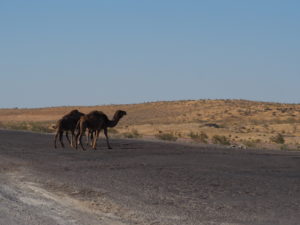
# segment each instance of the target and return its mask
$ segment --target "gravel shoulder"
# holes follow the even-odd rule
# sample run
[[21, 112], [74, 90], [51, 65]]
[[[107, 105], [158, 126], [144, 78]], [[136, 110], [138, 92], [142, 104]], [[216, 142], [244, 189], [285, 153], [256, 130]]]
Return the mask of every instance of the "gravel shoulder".
[[99, 140], [98, 149], [84, 151], [68, 148], [53, 149], [53, 135], [0, 130], [0, 224], [12, 225], [17, 224], [80, 224], [84, 225], [103, 224], [150, 224], [154, 225], [211, 224], [249, 224], [254, 225], [299, 224], [300, 216], [300, 152], [255, 150], [242, 150], [204, 146], [198, 146], [148, 141], [111, 139], [113, 150], [107, 150], [105, 140]]

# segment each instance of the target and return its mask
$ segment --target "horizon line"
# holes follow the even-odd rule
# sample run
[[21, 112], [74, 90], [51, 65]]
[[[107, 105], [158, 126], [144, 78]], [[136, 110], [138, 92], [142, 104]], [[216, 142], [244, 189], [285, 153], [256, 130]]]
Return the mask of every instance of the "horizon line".
[[212, 99], [208, 98], [204, 98], [202, 99], [191, 99], [163, 100], [149, 101], [130, 103], [112, 103], [97, 105], [63, 105], [53, 106], [33, 107], [4, 107], [0, 107], [0, 110], [11, 109], [34, 109], [53, 108], [73, 107], [89, 107], [104, 106], [133, 105], [145, 104], [152, 103], [167, 102], [171, 102], [190, 101], [238, 101], [244, 101], [260, 103], [271, 104], [279, 104], [292, 105], [296, 105], [300, 104], [300, 103], [288, 103], [272, 101], [255, 100], [245, 99], [237, 99], [231, 98], [233, 99], [227, 98], [218, 98]]

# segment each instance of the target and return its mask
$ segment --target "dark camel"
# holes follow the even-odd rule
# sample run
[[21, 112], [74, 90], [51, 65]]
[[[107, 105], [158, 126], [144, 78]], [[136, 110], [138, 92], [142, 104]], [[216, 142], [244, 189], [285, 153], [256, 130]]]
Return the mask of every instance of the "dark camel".
[[85, 149], [82, 144], [82, 136], [85, 132], [86, 129], [90, 129], [88, 130], [93, 133], [92, 141], [92, 145], [93, 149], [96, 149], [96, 143], [100, 133], [103, 128], [106, 139], [107, 145], [107, 146], [110, 150], [111, 148], [108, 137], [107, 131], [108, 127], [115, 127], [123, 116], [126, 115], [126, 112], [121, 110], [117, 110], [114, 115], [112, 120], [109, 120], [108, 118], [103, 112], [99, 111], [93, 111], [80, 118], [77, 125], [79, 131], [78, 132], [76, 136], [76, 149], [79, 143], [84, 151]]
[[[64, 116], [57, 122], [56, 127], [56, 133], [54, 142], [54, 146], [55, 148], [57, 147], [56, 143], [58, 135], [62, 147], [64, 147], [63, 140], [63, 133], [66, 132], [66, 137], [70, 145], [73, 147], [73, 141], [75, 137], [75, 131], [77, 123], [82, 115], [83, 117], [84, 115], [84, 114], [80, 112], [76, 109], [77, 110], [73, 110], [69, 113]], [[71, 142], [68, 135], [69, 130], [70, 131], [72, 135], [71, 138]]]

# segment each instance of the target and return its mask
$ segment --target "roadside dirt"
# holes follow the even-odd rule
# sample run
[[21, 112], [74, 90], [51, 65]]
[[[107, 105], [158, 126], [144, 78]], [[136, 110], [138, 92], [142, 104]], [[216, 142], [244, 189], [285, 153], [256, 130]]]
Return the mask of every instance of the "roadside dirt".
[[165, 225], [202, 224], [217, 225], [249, 224], [253, 225], [299, 224], [300, 218], [300, 152], [253, 150], [244, 150], [186, 145], [172, 143], [111, 139], [113, 150], [107, 150], [105, 140], [100, 140], [98, 150], [81, 151], [69, 148], [53, 149], [53, 136], [49, 135], [10, 131], [0, 131], [0, 224], [12, 225], [17, 224], [60, 224], [64, 225], [75, 224], [89, 225], [98, 224], [138, 224]]

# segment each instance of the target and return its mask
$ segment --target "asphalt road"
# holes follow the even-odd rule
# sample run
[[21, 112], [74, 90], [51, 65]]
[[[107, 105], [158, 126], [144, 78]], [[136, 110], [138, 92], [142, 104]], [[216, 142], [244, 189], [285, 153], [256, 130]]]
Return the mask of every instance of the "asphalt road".
[[249, 224], [253, 225], [300, 224], [300, 152], [255, 150], [240, 150], [216, 147], [185, 145], [181, 144], [122, 139], [111, 139], [112, 150], [108, 150], [104, 139], [98, 141], [98, 150], [81, 151], [70, 148], [53, 149], [53, 136], [49, 135], [10, 131], [0, 131], [0, 225], [42, 224], [47, 225], [69, 225], [73, 224], [84, 225], [105, 224], [118, 225], [126, 224], [175, 225], [207, 224], [212, 225], [232, 225]]

